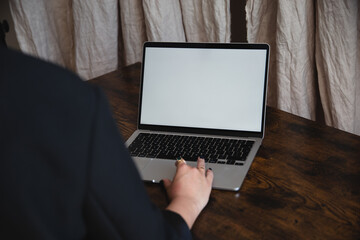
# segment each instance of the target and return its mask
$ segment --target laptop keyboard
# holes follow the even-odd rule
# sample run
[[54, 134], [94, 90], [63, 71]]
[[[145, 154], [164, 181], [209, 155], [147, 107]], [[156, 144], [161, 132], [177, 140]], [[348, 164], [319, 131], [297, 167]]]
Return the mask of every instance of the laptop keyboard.
[[177, 159], [178, 157], [182, 157], [187, 161], [196, 161], [199, 155], [200, 156], [204, 157], [206, 162], [220, 164], [243, 165], [255, 141], [250, 141], [233, 139], [187, 136], [160, 134], [144, 133], [140, 133], [128, 148], [130, 152], [131, 156], [142, 157], [165, 159]]

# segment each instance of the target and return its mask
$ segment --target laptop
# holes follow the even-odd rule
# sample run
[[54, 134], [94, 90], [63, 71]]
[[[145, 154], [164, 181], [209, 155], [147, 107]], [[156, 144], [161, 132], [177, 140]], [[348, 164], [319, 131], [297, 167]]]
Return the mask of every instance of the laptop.
[[164, 178], [173, 179], [176, 170], [175, 162], [178, 157], [183, 157], [189, 165], [196, 166], [197, 156], [205, 157], [206, 168], [212, 168], [214, 175], [213, 188], [218, 189], [235, 191], [239, 190], [261, 144], [264, 137], [269, 50], [268, 44], [212, 43], [183, 43], [145, 42], [143, 49], [143, 56], [140, 91], [138, 122], [138, 128], [125, 143], [128, 148], [143, 180], [157, 183]]

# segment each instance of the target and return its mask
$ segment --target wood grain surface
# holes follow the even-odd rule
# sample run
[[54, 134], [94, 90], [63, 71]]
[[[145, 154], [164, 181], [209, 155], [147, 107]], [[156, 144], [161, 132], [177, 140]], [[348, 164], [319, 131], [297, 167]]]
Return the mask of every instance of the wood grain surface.
[[[237, 192], [213, 190], [208, 204], [197, 220], [192, 230], [194, 239], [360, 239], [360, 137], [352, 134], [319, 124], [267, 106], [266, 127], [265, 138], [250, 169], [241, 189]], [[113, 110], [113, 115], [125, 140], [136, 130], [140, 77], [140, 63], [131, 66], [88, 81], [103, 88], [108, 97]], [[145, 183], [148, 192], [153, 202], [162, 209], [168, 204], [165, 193], [160, 184]]]

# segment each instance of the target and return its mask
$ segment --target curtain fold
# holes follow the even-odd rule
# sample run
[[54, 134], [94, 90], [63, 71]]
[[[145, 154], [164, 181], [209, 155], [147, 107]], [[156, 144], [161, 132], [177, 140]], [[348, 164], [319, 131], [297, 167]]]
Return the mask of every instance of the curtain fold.
[[360, 62], [359, 53], [360, 55], [359, 6], [359, 1], [349, 1], [330, 0], [326, 1], [317, 1], [317, 11], [316, 54], [318, 76], [321, 101], [324, 111], [325, 120], [327, 124], [360, 135]]
[[30, 0], [26, 1], [16, 0], [9, 1], [12, 16], [14, 21], [15, 29], [20, 48], [23, 51], [36, 56], [40, 56], [46, 60], [55, 62], [72, 70], [75, 70], [74, 53], [74, 44], [72, 36], [73, 30], [73, 20], [71, 8], [71, 3], [68, 1], [44, 1]]
[[270, 0], [256, 1], [249, 0], [246, 5], [248, 33], [248, 42], [265, 42], [269, 43], [271, 49], [269, 69], [268, 96], [268, 105], [281, 109], [309, 119], [315, 120], [316, 113], [315, 108], [316, 104], [315, 89], [315, 82], [314, 31], [314, 20], [313, 15], [308, 14], [314, 12], [312, 0], [294, 1], [281, 0], [277, 1]]
[[74, 30], [73, 34], [74, 44], [74, 51], [76, 67], [75, 71], [86, 79], [90, 79], [108, 72], [114, 71], [118, 66], [118, 4], [116, 0], [108, 0], [100, 2], [96, 0], [88, 0], [84, 1], [72, 1], [73, 21]]
[[146, 31], [144, 12], [142, 6], [142, 0], [120, 0], [120, 12], [121, 22], [122, 40], [123, 48], [124, 52], [119, 55], [123, 56], [125, 65], [129, 65], [141, 61], [142, 51], [142, 43], [147, 40]]
[[[281, 109], [309, 119], [316, 120], [319, 105], [322, 107], [326, 124], [353, 133], [360, 135], [360, 123], [359, 86], [360, 82], [359, 63], [360, 46], [359, 37], [359, 10], [358, 1], [350, 0], [322, 0], [316, 1], [310, 0], [298, 1], [276, 0], [248, 0], [246, 6], [247, 32], [249, 42], [266, 42], [270, 44], [271, 50], [269, 76], [268, 104]], [[320, 103], [316, 101], [320, 98]]]
[[11, 0], [10, 7], [14, 21], [16, 34], [19, 41], [20, 48], [25, 52], [59, 64], [76, 72], [85, 79], [90, 79], [114, 70], [121, 64], [129, 65], [141, 61], [142, 53], [142, 46], [145, 41], [181, 41], [230, 42], [230, 17], [229, 0], [220, 1], [212, 0], [119, 0], [90, 0], [86, 1], [72, 0]]
[[192, 42], [230, 42], [230, 1], [206, 0], [180, 0], [183, 18], [184, 26], [185, 33], [187, 41]]
[[141, 61], [143, 42], [148, 41], [211, 42], [230, 42], [230, 0], [219, 1], [213, 0], [139, 0], [120, 0], [120, 10], [124, 49], [125, 63], [127, 65]]
[[143, 0], [143, 6], [145, 17], [145, 21], [147, 36], [147, 41], [186, 41], [183, 23], [183, 19], [180, 5], [180, 1], [158, 0], [157, 1], [151, 0]]
[[108, 0], [100, 1], [96, 0], [80, 1], [60, 0], [56, 1], [22, 0], [13, 0], [9, 2], [11, 11], [14, 21], [15, 29], [21, 50], [28, 53], [44, 59], [61, 65], [71, 70], [76, 72], [85, 79], [89, 79], [114, 70], [118, 67], [117, 51], [118, 25], [118, 15], [117, 0]]

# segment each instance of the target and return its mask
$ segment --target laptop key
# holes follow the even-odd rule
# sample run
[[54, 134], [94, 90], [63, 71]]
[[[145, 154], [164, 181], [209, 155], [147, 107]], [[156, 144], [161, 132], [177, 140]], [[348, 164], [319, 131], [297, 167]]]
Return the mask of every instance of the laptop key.
[[211, 158], [210, 160], [209, 158], [209, 163], [216, 163], [217, 162], [217, 158]]
[[235, 165], [240, 165], [241, 166], [245, 164], [242, 162], [235, 162]]
[[229, 165], [234, 165], [235, 164], [235, 160], [229, 160], [225, 163]]
[[227, 161], [224, 159], [219, 159], [217, 162], [217, 164], [226, 164]]

